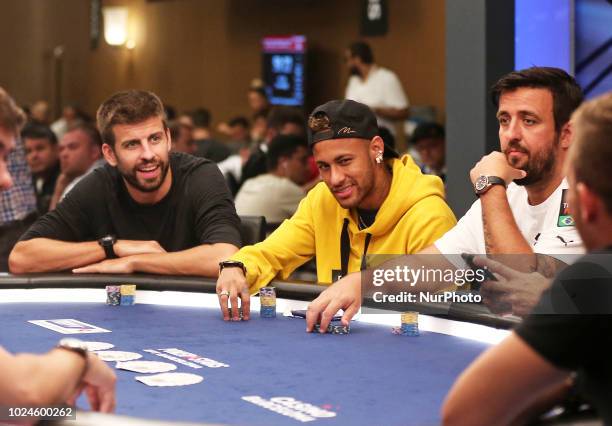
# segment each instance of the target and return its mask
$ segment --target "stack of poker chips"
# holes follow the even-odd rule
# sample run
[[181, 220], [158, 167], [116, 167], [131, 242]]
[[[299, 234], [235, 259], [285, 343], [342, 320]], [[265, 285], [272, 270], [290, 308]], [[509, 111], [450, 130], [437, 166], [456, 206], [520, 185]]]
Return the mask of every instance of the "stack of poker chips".
[[120, 306], [131, 306], [135, 304], [136, 285], [131, 285], [121, 285], [120, 290], [121, 295]]
[[392, 333], [407, 336], [419, 336], [418, 321], [418, 312], [405, 312], [401, 314], [401, 327], [395, 327], [392, 329]]
[[119, 286], [115, 286], [107, 285], [106, 288], [107, 297], [106, 304], [108, 305], [115, 306], [119, 306], [121, 303], [121, 293], [120, 288]]
[[[349, 326], [345, 326], [341, 324], [330, 324], [327, 328], [327, 333], [332, 334], [339, 334], [341, 335], [350, 333], [350, 328]], [[315, 333], [320, 331], [320, 326], [319, 324], [315, 324], [314, 329]]]
[[259, 290], [260, 302], [260, 317], [265, 318], [276, 318], [276, 296], [275, 287], [264, 287]]

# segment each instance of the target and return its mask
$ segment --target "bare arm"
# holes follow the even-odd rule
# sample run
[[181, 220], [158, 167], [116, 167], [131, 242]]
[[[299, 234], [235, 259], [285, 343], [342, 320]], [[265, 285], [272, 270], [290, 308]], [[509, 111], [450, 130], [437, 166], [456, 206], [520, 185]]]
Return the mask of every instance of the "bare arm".
[[43, 355], [21, 354], [13, 356], [0, 347], [0, 364], [2, 372], [0, 376], [0, 399], [4, 405], [21, 405], [38, 406], [63, 403], [73, 394], [86, 367], [85, 360], [78, 354], [65, 350], [55, 349]]
[[216, 244], [206, 244], [182, 251], [167, 253], [153, 253], [137, 254], [116, 259], [105, 260], [101, 262], [74, 269], [74, 273], [127, 273], [140, 272], [167, 275], [190, 275], [212, 277], [218, 277], [219, 262], [227, 259], [239, 249], [233, 245], [225, 243]]
[[505, 188], [499, 185], [495, 185], [488, 190], [485, 194], [481, 195], [482, 214], [485, 242], [485, 246], [488, 254], [532, 254], [534, 253], [530, 245], [523, 236], [516, 222], [507, 199]]
[[[34, 239], [18, 242], [13, 249], [9, 257], [9, 268], [11, 272], [16, 274], [63, 271], [100, 262], [106, 258], [104, 250], [97, 241], [81, 242], [69, 242], [43, 238], [34, 238]], [[119, 257], [124, 257], [147, 253], [165, 253], [164, 249], [155, 241], [118, 240], [114, 246], [114, 252]]]
[[[514, 217], [506, 195], [506, 189], [499, 185], [494, 185], [480, 197], [482, 209], [482, 218], [486, 252], [510, 267], [525, 272], [538, 272], [547, 277], [552, 277], [558, 269], [564, 267], [564, 263], [545, 255], [535, 254], [530, 243], [526, 241], [519, 228]], [[503, 153], [495, 151], [483, 157], [470, 172], [470, 178], [473, 184], [481, 175], [490, 176], [497, 176], [503, 179], [508, 185], [514, 180], [527, 176], [524, 171], [510, 167]]]
[[[455, 383], [447, 396], [442, 409], [443, 425], [468, 425], [472, 426], [497, 424], [502, 425], [510, 424], [536, 404], [541, 403], [543, 395], [549, 395], [563, 385], [569, 373], [556, 368], [533, 350], [521, 339], [513, 333], [498, 345], [491, 348], [484, 353], [465, 370]], [[485, 394], [487, 403], [480, 406], [478, 410], [468, 409], [473, 402], [481, 399]]]
[[111, 412], [115, 410], [115, 389], [116, 377], [112, 370], [96, 356], [88, 352], [87, 361], [79, 354], [63, 349], [54, 349], [43, 355], [24, 354], [12, 355], [0, 347], [0, 404], [7, 405], [42, 406], [67, 403], [72, 404], [82, 390], [86, 389], [91, 408], [96, 411]]
[[18, 242], [14, 247], [9, 256], [9, 268], [11, 273], [18, 274], [44, 272], [51, 272], [62, 271], [98, 262], [102, 260], [106, 257], [103, 249], [96, 241], [84, 242], [68, 242], [43, 238], [34, 238], [34, 239]]
[[489, 255], [514, 269], [524, 272], [537, 272], [548, 278], [552, 278], [558, 270], [564, 268], [566, 264], [550, 256], [534, 253], [531, 245], [526, 241], [518, 227], [509, 205], [505, 189], [497, 184], [481, 196], [483, 227], [486, 251]]

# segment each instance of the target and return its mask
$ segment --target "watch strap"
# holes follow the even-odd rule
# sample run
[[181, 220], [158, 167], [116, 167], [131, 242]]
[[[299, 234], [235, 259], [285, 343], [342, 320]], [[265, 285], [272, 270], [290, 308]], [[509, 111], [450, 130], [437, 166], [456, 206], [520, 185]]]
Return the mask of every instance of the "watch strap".
[[223, 261], [219, 263], [219, 272], [220, 274], [222, 270], [226, 268], [241, 268], [245, 276], [247, 275], [246, 267], [245, 266], [243, 262], [230, 260], [228, 261]]
[[104, 249], [106, 257], [106, 259], [114, 259], [118, 257], [114, 251], [114, 245], [116, 241], [116, 239], [112, 236], [108, 235], [108, 236], [103, 237], [98, 240], [99, 245]]
[[488, 176], [488, 180], [489, 186], [496, 185], [502, 185], [505, 187], [507, 186], [504, 180], [501, 178], [497, 176]]
[[474, 185], [474, 189], [475, 193], [479, 196], [485, 193], [494, 185], [502, 185], [506, 189], [506, 182], [501, 178], [497, 176], [489, 176], [481, 175], [479, 177]]

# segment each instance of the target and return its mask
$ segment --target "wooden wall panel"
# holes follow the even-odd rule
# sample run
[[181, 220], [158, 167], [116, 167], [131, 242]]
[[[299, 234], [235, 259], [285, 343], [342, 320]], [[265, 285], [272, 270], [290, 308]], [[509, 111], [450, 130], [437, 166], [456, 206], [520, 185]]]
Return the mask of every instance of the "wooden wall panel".
[[[166, 102], [182, 110], [204, 105], [211, 110], [215, 121], [224, 120], [236, 114], [247, 114], [246, 91], [251, 79], [260, 75], [260, 38], [272, 34], [306, 34], [309, 45], [308, 82], [309, 108], [330, 99], [342, 97], [348, 75], [343, 62], [343, 52], [348, 43], [358, 38], [360, 0], [171, 0], [156, 2], [141, 0], [104, 0], [104, 5], [127, 5], [130, 12], [130, 28], [137, 47], [133, 51], [108, 46], [102, 39], [97, 50], [89, 51], [88, 26], [89, 2], [85, 0], [0, 0], [0, 27], [11, 29], [11, 40], [0, 40], [0, 49], [3, 53], [0, 71], [0, 83], [24, 103], [52, 96], [52, 66], [49, 49], [58, 44], [66, 45], [65, 98], [78, 101], [92, 114], [100, 102], [115, 91], [133, 87], [154, 90]], [[372, 45], [378, 63], [396, 72], [413, 104], [431, 104], [444, 114], [444, 8], [444, 0], [389, 0], [389, 34], [367, 39]]]

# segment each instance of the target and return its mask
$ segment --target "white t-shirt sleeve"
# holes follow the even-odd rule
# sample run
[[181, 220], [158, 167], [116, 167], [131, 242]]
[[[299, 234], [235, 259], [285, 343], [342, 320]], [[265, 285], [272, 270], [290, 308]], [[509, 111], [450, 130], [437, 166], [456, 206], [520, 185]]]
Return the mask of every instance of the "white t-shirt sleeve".
[[286, 184], [282, 189], [282, 195], [279, 201], [279, 208], [288, 216], [286, 217], [291, 217], [295, 212], [301, 200], [304, 198], [305, 194], [299, 186], [292, 184]]
[[480, 200], [476, 200], [466, 214], [459, 220], [457, 224], [434, 243], [435, 247], [443, 254], [459, 254], [463, 253], [478, 254], [483, 254], [485, 250], [483, 229], [482, 222], [482, 213]]
[[409, 104], [408, 100], [404, 92], [403, 88], [399, 79], [393, 72], [389, 71], [388, 73], [387, 82], [385, 86], [385, 104], [389, 107], [400, 109], [407, 108]]

